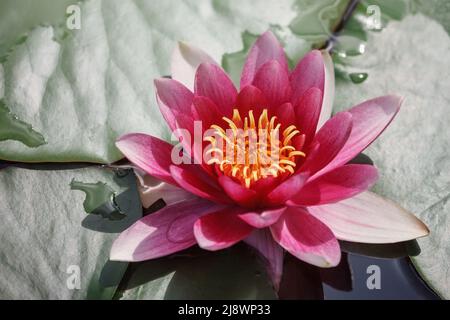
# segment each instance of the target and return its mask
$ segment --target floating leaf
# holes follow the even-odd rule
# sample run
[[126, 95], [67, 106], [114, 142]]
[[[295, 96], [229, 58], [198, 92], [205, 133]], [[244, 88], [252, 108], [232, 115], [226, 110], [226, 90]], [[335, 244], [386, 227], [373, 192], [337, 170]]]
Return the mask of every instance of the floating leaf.
[[302, 8], [293, 9], [294, 0], [284, 0], [268, 3], [264, 0], [254, 1], [224, 1], [194, 0], [181, 2], [177, 0], [157, 1], [87, 0], [80, 5], [82, 24], [80, 30], [71, 30], [64, 39], [54, 40], [62, 28], [40, 27], [30, 32], [24, 41], [14, 47], [3, 64], [3, 74], [0, 78], [0, 87], [4, 88], [4, 100], [11, 111], [23, 121], [30, 124], [46, 138], [47, 144], [31, 149], [16, 141], [0, 141], [0, 158], [17, 161], [41, 162], [82, 161], [107, 163], [115, 161], [123, 157], [113, 144], [119, 135], [131, 132], [144, 132], [167, 139], [171, 137], [156, 105], [153, 79], [170, 73], [170, 56], [176, 40], [183, 40], [205, 49], [218, 61], [225, 52], [239, 51], [242, 47], [241, 33], [247, 31], [258, 35], [273, 25], [282, 30], [288, 30], [291, 22]]
[[[93, 168], [60, 171], [30, 170], [10, 167], [0, 171], [0, 211], [2, 223], [0, 227], [0, 240], [2, 244], [0, 248], [0, 297], [4, 299], [108, 299], [112, 298], [126, 268], [126, 263], [109, 262], [109, 250], [116, 235], [111, 233], [123, 230], [141, 216], [141, 208], [133, 176], [118, 178], [106, 171]], [[70, 183], [73, 178], [85, 181], [105, 181], [118, 191], [117, 201], [121, 209], [127, 213], [127, 218], [120, 221], [110, 221], [99, 216], [86, 216], [83, 206], [83, 193], [70, 190]]]

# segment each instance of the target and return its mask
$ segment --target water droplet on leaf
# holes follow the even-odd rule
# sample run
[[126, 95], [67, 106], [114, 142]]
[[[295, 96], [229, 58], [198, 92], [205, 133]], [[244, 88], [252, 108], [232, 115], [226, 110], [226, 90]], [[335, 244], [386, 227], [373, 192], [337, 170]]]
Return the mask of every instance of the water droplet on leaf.
[[363, 82], [368, 78], [368, 74], [366, 73], [350, 73], [349, 76], [352, 82], [356, 84], [359, 84]]

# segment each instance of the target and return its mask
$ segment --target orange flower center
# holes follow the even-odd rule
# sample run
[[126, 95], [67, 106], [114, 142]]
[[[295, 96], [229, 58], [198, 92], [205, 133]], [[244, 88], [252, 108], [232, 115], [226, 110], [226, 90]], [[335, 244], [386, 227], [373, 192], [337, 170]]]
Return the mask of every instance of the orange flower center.
[[293, 138], [299, 135], [300, 131], [293, 125], [288, 126], [280, 133], [281, 124], [277, 120], [276, 115], [269, 118], [267, 109], [263, 110], [258, 120], [254, 118], [253, 110], [249, 111], [247, 116], [242, 118], [238, 110], [234, 108], [232, 118], [222, 117], [225, 123], [224, 127], [214, 124], [205, 136], [204, 140], [210, 142], [205, 154], [207, 160], [207, 164], [211, 165], [215, 164], [221, 172], [239, 181], [248, 188], [257, 180], [271, 176], [276, 177], [282, 174], [293, 174], [296, 166], [298, 157], [305, 157], [305, 153], [293, 147]]

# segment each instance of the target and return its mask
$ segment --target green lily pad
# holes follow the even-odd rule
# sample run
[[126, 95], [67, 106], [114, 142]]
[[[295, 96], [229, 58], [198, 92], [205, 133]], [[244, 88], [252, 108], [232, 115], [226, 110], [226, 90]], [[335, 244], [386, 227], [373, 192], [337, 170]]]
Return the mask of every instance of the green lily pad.
[[0, 3], [0, 61], [6, 58], [9, 50], [13, 45], [24, 41], [28, 32], [37, 25], [44, 23], [57, 25], [65, 23], [65, 16], [67, 7], [78, 2], [77, 0], [41, 0], [37, 1], [33, 0], [2, 0]]
[[[144, 132], [166, 139], [171, 138], [157, 106], [152, 82], [154, 78], [170, 74], [170, 57], [176, 41], [183, 40], [205, 49], [219, 62], [225, 52], [239, 51], [242, 47], [241, 34], [245, 31], [259, 35], [270, 27], [277, 29], [280, 34], [292, 34], [291, 22], [299, 23], [298, 16], [304, 13], [304, 1], [285, 0], [269, 2], [263, 0], [243, 2], [239, 0], [225, 1], [154, 1], [88, 0], [80, 4], [82, 25], [80, 30], [65, 30], [65, 25], [57, 27], [39, 27], [32, 30], [24, 40], [13, 48], [0, 68], [0, 95], [8, 109], [22, 121], [30, 125], [45, 138], [46, 143], [36, 148], [30, 148], [15, 139], [0, 142], [0, 159], [30, 162], [60, 162], [81, 161], [105, 163], [113, 162], [123, 157], [113, 144], [119, 135], [131, 132]], [[322, 18], [326, 23], [339, 16], [326, 13]], [[328, 0], [324, 9], [333, 8], [335, 1]], [[348, 2], [339, 0], [340, 9]], [[58, 35], [64, 32], [68, 35], [62, 39]]]
[[[0, 248], [0, 299], [111, 299], [127, 267], [127, 263], [109, 262], [109, 250], [117, 232], [122, 231], [142, 215], [134, 178], [132, 174], [122, 177], [116, 177], [111, 172], [95, 168], [56, 171], [52, 170], [29, 170], [10, 167], [0, 171], [0, 210], [2, 222], [0, 229], [0, 240], [2, 244]], [[117, 192], [116, 199], [120, 207], [127, 215], [125, 219], [118, 221], [111, 221], [96, 215], [87, 215], [83, 206], [85, 194], [70, 189], [70, 183], [72, 179], [91, 182], [102, 181]]]

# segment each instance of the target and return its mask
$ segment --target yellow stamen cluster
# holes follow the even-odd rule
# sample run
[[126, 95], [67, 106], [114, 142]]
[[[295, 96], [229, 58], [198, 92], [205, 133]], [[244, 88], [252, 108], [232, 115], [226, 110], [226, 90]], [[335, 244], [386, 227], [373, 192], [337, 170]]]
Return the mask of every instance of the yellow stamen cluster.
[[248, 188], [255, 182], [262, 178], [270, 176], [276, 177], [282, 174], [293, 174], [297, 158], [306, 156], [303, 152], [296, 149], [292, 144], [293, 138], [301, 133], [294, 125], [287, 126], [280, 134], [281, 123], [277, 123], [277, 117], [273, 116], [269, 119], [267, 108], [263, 110], [257, 122], [251, 109], [243, 120], [238, 110], [234, 108], [232, 118], [222, 117], [226, 129], [216, 124], [211, 126], [211, 134], [207, 135], [204, 140], [211, 143], [206, 152], [207, 164], [211, 165], [216, 164], [225, 175], [235, 178]]

